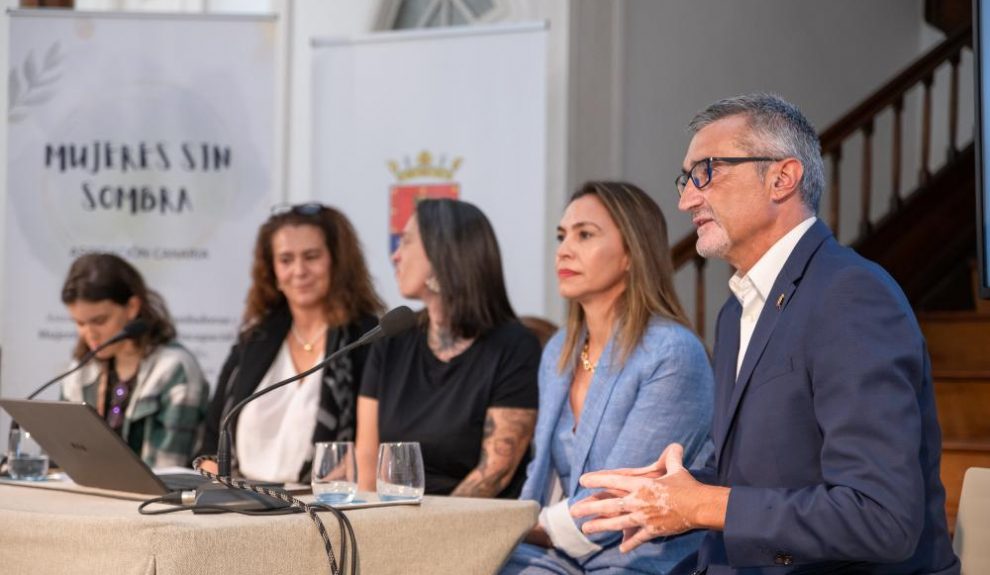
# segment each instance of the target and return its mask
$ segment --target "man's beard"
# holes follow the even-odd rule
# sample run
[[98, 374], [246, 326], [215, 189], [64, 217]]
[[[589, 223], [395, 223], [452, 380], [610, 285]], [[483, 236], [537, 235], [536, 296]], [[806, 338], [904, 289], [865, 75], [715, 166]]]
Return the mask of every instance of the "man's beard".
[[[730, 244], [728, 237], [724, 229], [712, 218], [704, 227], [706, 228], [703, 236], [700, 227], [698, 230], [698, 239], [696, 243], [696, 250], [698, 254], [705, 258], [723, 258], [728, 251]], [[711, 218], [711, 214], [707, 217]]]

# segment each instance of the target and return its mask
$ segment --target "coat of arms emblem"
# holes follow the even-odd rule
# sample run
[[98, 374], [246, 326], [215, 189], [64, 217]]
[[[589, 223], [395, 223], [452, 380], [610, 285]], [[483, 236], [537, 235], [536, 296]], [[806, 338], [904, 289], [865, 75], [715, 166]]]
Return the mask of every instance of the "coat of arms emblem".
[[399, 182], [390, 188], [389, 243], [390, 253], [396, 250], [403, 229], [409, 219], [414, 213], [416, 204], [421, 200], [443, 198], [458, 199], [460, 189], [460, 185], [453, 180], [454, 174], [462, 163], [462, 158], [456, 157], [448, 165], [445, 157], [441, 156], [435, 164], [432, 154], [425, 150], [419, 153], [414, 164], [407, 159], [402, 166], [395, 160], [388, 161], [388, 167]]

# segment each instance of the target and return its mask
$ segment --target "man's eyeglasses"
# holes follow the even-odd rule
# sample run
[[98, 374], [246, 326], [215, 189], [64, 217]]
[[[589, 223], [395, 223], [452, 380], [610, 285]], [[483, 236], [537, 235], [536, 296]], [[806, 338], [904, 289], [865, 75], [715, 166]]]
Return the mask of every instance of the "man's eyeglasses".
[[306, 216], [314, 216], [318, 214], [326, 208], [323, 204], [316, 202], [310, 202], [298, 204], [289, 204], [285, 203], [276, 205], [271, 208], [270, 216], [276, 216], [291, 213]]
[[712, 167], [714, 163], [723, 163], [733, 165], [751, 162], [768, 162], [779, 161], [784, 158], [764, 157], [709, 157], [695, 162], [687, 172], [682, 172], [675, 180], [679, 197], [683, 194], [689, 179], [690, 179], [696, 189], [702, 189], [709, 185], [712, 179], [713, 169]]

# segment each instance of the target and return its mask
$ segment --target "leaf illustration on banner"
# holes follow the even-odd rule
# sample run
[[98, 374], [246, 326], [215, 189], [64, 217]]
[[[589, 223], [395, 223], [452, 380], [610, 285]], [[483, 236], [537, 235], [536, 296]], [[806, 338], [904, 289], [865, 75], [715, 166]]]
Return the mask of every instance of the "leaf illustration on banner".
[[[59, 42], [55, 42], [46, 51], [39, 70], [33, 51], [28, 53], [21, 67], [21, 73], [15, 68], [11, 69], [9, 76], [8, 103], [8, 121], [13, 124], [20, 121], [28, 116], [28, 108], [45, 104], [53, 98], [56, 92], [47, 88], [58, 81], [61, 75], [58, 69], [63, 59]], [[21, 85], [21, 75], [23, 75], [24, 86]]]
[[62, 61], [62, 56], [60, 53], [60, 42], [56, 41], [46, 52], [44, 59], [44, 65], [45, 69], [53, 69]]
[[34, 57], [33, 52], [29, 52], [23, 67], [24, 75], [27, 84], [29, 88], [32, 86], [37, 85], [38, 80], [38, 76], [34, 61]]
[[8, 98], [9, 108], [13, 108], [15, 102], [17, 102], [20, 97], [20, 79], [16, 69], [11, 69], [9, 73], [8, 84]]

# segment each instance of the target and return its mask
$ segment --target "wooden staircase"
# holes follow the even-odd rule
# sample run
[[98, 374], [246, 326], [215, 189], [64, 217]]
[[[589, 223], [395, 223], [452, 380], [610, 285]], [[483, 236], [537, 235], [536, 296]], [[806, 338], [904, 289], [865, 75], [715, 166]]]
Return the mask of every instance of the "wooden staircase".
[[990, 308], [968, 311], [944, 312], [926, 312], [919, 314], [919, 321], [927, 341], [931, 359], [937, 406], [943, 437], [941, 475], [947, 494], [946, 507], [950, 529], [954, 528], [964, 472], [970, 467], [990, 467]]
[[852, 246], [859, 254], [881, 265], [895, 278], [916, 311], [934, 308], [945, 309], [946, 303], [931, 302], [947, 291], [940, 280], [951, 276], [958, 267], [962, 272], [953, 277], [965, 296], [953, 308], [973, 308], [974, 300], [967, 262], [975, 256], [976, 240], [976, 212], [975, 155], [972, 143], [949, 161], [905, 199], [899, 209], [872, 225], [872, 232], [859, 238]]

